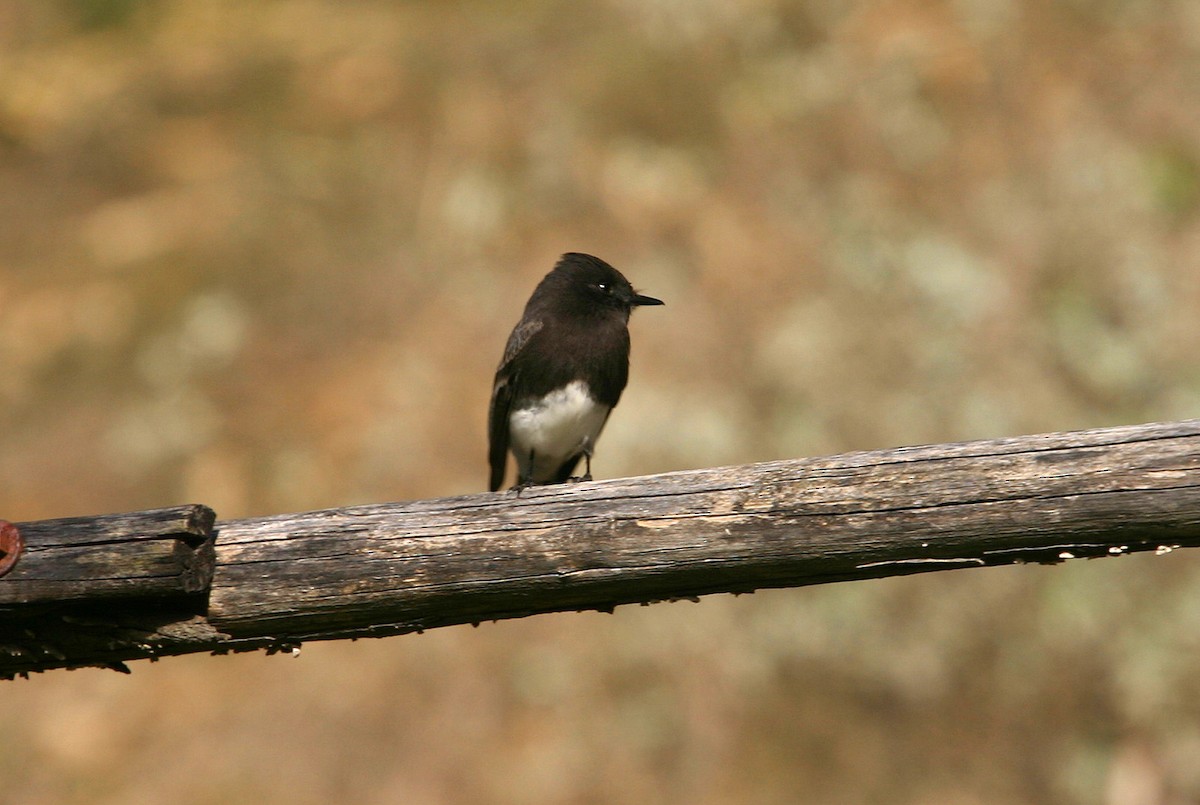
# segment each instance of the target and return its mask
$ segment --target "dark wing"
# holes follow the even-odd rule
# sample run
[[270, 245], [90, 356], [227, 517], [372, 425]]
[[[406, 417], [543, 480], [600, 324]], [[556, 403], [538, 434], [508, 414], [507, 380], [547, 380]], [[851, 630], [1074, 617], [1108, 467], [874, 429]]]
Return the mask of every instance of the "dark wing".
[[489, 463], [490, 467], [489, 490], [496, 491], [502, 485], [506, 468], [509, 443], [509, 417], [513, 396], [513, 361], [527, 344], [532, 336], [543, 328], [543, 321], [523, 319], [513, 330], [508, 340], [504, 355], [496, 372], [489, 410]]
[[489, 451], [488, 455], [490, 468], [489, 490], [494, 492], [499, 489], [503, 482], [507, 460], [507, 453], [509, 445], [508, 421], [511, 402], [511, 389], [508, 377], [498, 374], [492, 394], [489, 412]]

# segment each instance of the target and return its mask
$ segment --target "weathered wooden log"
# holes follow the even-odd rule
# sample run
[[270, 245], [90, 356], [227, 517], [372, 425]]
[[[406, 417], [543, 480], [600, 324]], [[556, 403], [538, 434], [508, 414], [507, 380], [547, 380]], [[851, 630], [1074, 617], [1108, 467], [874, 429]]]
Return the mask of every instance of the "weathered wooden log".
[[609, 609], [620, 604], [969, 567], [1116, 555], [1200, 545], [1200, 420], [1184, 422], [888, 450], [530, 489], [521, 494], [489, 494], [229, 522], [220, 526], [209, 620], [221, 631], [241, 638], [286, 637], [296, 640], [404, 631], [560, 610]]
[[215, 558], [212, 528], [215, 518], [213, 510], [199, 504], [130, 513], [59, 519], [14, 524], [25, 544], [13, 568], [0, 581], [0, 605], [49, 603], [88, 602], [97, 607], [101, 601], [140, 599], [179, 599], [206, 593], [211, 583]]
[[[207, 596], [194, 590], [205, 573], [170, 564], [160, 548], [115, 555], [141, 539], [80, 536], [106, 533], [94, 518], [20, 525], [45, 550], [86, 550], [55, 563], [27, 547], [17, 566], [0, 584], [0, 677], [57, 667], [122, 664], [125, 660], [198, 651], [286, 649], [306, 640], [395, 634], [454, 624], [574, 609], [609, 609], [620, 604], [959, 568], [1106, 556], [1200, 546], [1200, 420], [888, 450], [530, 489], [525, 491], [349, 508], [217, 523], [214, 570]], [[184, 529], [175, 538], [190, 546], [199, 569], [210, 541]]]
[[11, 524], [21, 543], [0, 583], [0, 678], [54, 667], [99, 664], [123, 669], [124, 660], [156, 656], [159, 646], [204, 633], [210, 645], [216, 634], [203, 618], [214, 567], [213, 532], [214, 512], [201, 504], [138, 512]]

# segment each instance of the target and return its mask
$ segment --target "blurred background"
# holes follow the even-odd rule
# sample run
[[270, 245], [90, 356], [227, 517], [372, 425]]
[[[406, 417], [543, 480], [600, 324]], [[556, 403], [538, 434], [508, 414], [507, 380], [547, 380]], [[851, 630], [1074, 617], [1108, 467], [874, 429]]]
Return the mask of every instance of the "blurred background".
[[[492, 372], [529, 292], [565, 250], [599, 254], [668, 306], [635, 314], [631, 382], [592, 467], [600, 478], [873, 448], [1196, 417], [1200, 410], [1200, 7], [1190, 0], [522, 0], [515, 2], [0, 0], [0, 516], [15, 521], [205, 502], [226, 518], [483, 491], [486, 412]], [[461, 627], [384, 640], [306, 644], [300, 656], [186, 657], [134, 664], [131, 677], [101, 670], [58, 671], [0, 685], [0, 801], [16, 803], [791, 803], [1152, 805], [1200, 800], [1200, 555], [1175, 555], [966, 571]]]

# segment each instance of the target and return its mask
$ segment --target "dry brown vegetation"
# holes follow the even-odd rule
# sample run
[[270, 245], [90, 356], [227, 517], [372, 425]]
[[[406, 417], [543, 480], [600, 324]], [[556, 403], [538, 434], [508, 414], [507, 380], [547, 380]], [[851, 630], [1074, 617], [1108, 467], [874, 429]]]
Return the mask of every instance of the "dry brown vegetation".
[[[481, 490], [485, 481], [484, 420], [491, 370], [530, 289], [563, 250], [594, 251], [669, 305], [635, 315], [632, 381], [593, 466], [598, 478], [896, 445], [1200, 416], [1200, 6], [1189, 0], [1020, 0], [443, 2], [0, 0], [0, 517], [21, 520], [204, 502], [225, 518]], [[512, 622], [376, 641], [306, 645], [301, 657], [192, 657], [138, 665], [131, 677], [100, 671], [61, 672], [0, 685], [0, 800], [17, 803], [291, 802], [1076, 804], [1149, 805], [1200, 801], [1200, 559], [1181, 553], [1044, 567], [969, 571]]]

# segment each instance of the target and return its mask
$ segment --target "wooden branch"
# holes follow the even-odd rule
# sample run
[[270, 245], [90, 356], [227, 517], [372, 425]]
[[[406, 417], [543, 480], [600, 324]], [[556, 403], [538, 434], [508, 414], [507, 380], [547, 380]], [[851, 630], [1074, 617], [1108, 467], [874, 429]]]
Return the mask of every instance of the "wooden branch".
[[153, 633], [161, 628], [167, 636], [207, 630], [210, 641], [216, 634], [203, 618], [215, 563], [212, 510], [205, 506], [193, 505], [131, 513], [19, 523], [14, 526], [23, 545], [10, 570], [0, 580], [0, 678], [53, 667], [100, 664], [123, 669], [123, 660], [155, 656]]
[[[351, 508], [217, 523], [216, 569], [206, 611], [179, 621], [136, 626], [142, 652], [131, 654], [118, 635], [107, 652], [80, 655], [63, 649], [59, 667], [187, 651], [289, 647], [305, 640], [395, 634], [454, 624], [576, 609], [609, 609], [620, 604], [959, 568], [1116, 555], [1200, 546], [1200, 419], [1182, 422], [879, 451], [530, 489], [524, 491]], [[4, 661], [4, 617], [0, 610], [0, 675], [47, 667]]]
[[11, 573], [0, 583], [0, 605], [77, 602], [93, 604], [100, 600], [146, 598], [185, 598], [206, 592], [210, 585], [215, 562], [212, 528], [216, 516], [209, 507], [194, 505], [123, 514], [60, 519], [16, 524], [25, 545]]

